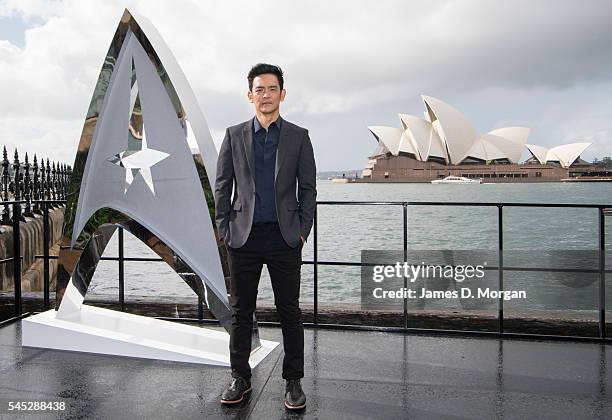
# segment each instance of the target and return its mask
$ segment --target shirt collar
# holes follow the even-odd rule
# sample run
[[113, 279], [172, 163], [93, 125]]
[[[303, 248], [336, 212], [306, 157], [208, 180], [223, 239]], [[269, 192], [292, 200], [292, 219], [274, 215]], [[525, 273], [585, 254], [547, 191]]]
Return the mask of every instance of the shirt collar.
[[[282, 119], [280, 115], [279, 115], [277, 119], [269, 125], [269, 129], [275, 126], [280, 130], [282, 122]], [[258, 120], [256, 116], [253, 118], [253, 122], [254, 132], [256, 133], [261, 129], [263, 128]]]

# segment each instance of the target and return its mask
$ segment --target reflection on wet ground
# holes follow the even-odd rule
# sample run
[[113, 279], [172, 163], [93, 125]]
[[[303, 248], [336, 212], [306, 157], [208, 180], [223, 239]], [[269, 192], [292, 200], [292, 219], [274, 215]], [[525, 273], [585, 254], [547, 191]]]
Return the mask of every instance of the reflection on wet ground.
[[[17, 322], [0, 329], [0, 396], [3, 406], [9, 401], [66, 401], [67, 412], [48, 412], [48, 418], [177, 418], [284, 418], [375, 419], [392, 418], [602, 418], [612, 418], [611, 369], [607, 367], [607, 360], [612, 360], [612, 346], [587, 343], [531, 341], [406, 335], [391, 333], [307, 329], [305, 333], [305, 376], [302, 381], [307, 397], [307, 408], [302, 414], [289, 413], [283, 408], [282, 344], [253, 371], [253, 393], [240, 406], [225, 408], [218, 403], [219, 396], [230, 380], [229, 368], [28, 348], [21, 348], [21, 323]], [[263, 339], [282, 341], [280, 328], [267, 327], [260, 330]], [[0, 418], [7, 414], [6, 407], [0, 407]]]

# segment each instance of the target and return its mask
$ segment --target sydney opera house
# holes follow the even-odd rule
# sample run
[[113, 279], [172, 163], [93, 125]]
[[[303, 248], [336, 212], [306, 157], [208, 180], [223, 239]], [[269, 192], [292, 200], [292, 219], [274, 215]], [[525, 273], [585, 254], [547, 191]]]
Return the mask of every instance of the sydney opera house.
[[[424, 118], [399, 113], [400, 127], [374, 126], [367, 127], [377, 141], [377, 148], [369, 158], [368, 164], [362, 173], [362, 179], [374, 182], [426, 182], [452, 175], [470, 178], [482, 178], [484, 182], [536, 182], [557, 181], [588, 174], [592, 165], [579, 157], [591, 143], [571, 143], [549, 148], [528, 143], [530, 129], [526, 127], [507, 127], [480, 134], [459, 110], [440, 100], [429, 96], [422, 96], [424, 107]], [[526, 149], [532, 156], [524, 162], [519, 162]]]

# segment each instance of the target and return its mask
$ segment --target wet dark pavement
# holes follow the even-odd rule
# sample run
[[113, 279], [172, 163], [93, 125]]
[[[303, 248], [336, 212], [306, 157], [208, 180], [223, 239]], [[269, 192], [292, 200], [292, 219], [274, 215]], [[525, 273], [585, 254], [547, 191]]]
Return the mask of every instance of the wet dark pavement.
[[[253, 392], [245, 402], [233, 408], [222, 407], [217, 400], [230, 379], [228, 368], [181, 363], [107, 356], [21, 347], [21, 322], [0, 328], [0, 418], [20, 418], [191, 419], [198, 418], [275, 419], [279, 418], [374, 419], [548, 418], [553, 419], [612, 418], [612, 368], [605, 362], [612, 359], [612, 346], [588, 343], [531, 341], [405, 335], [393, 333], [307, 329], [305, 333], [305, 377], [302, 382], [307, 398], [307, 408], [300, 414], [287, 412], [283, 407], [282, 344], [253, 371]], [[16, 415], [7, 413], [7, 401], [66, 401], [66, 411]], [[282, 342], [280, 328], [261, 327], [261, 337]]]

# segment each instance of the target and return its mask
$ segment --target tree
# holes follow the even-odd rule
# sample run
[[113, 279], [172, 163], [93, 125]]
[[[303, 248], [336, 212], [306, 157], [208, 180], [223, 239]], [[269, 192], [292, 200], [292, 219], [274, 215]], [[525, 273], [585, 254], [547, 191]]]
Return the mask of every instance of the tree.
[[609, 155], [600, 159], [595, 158], [592, 163], [595, 166], [599, 168], [606, 169], [612, 169], [612, 159]]

